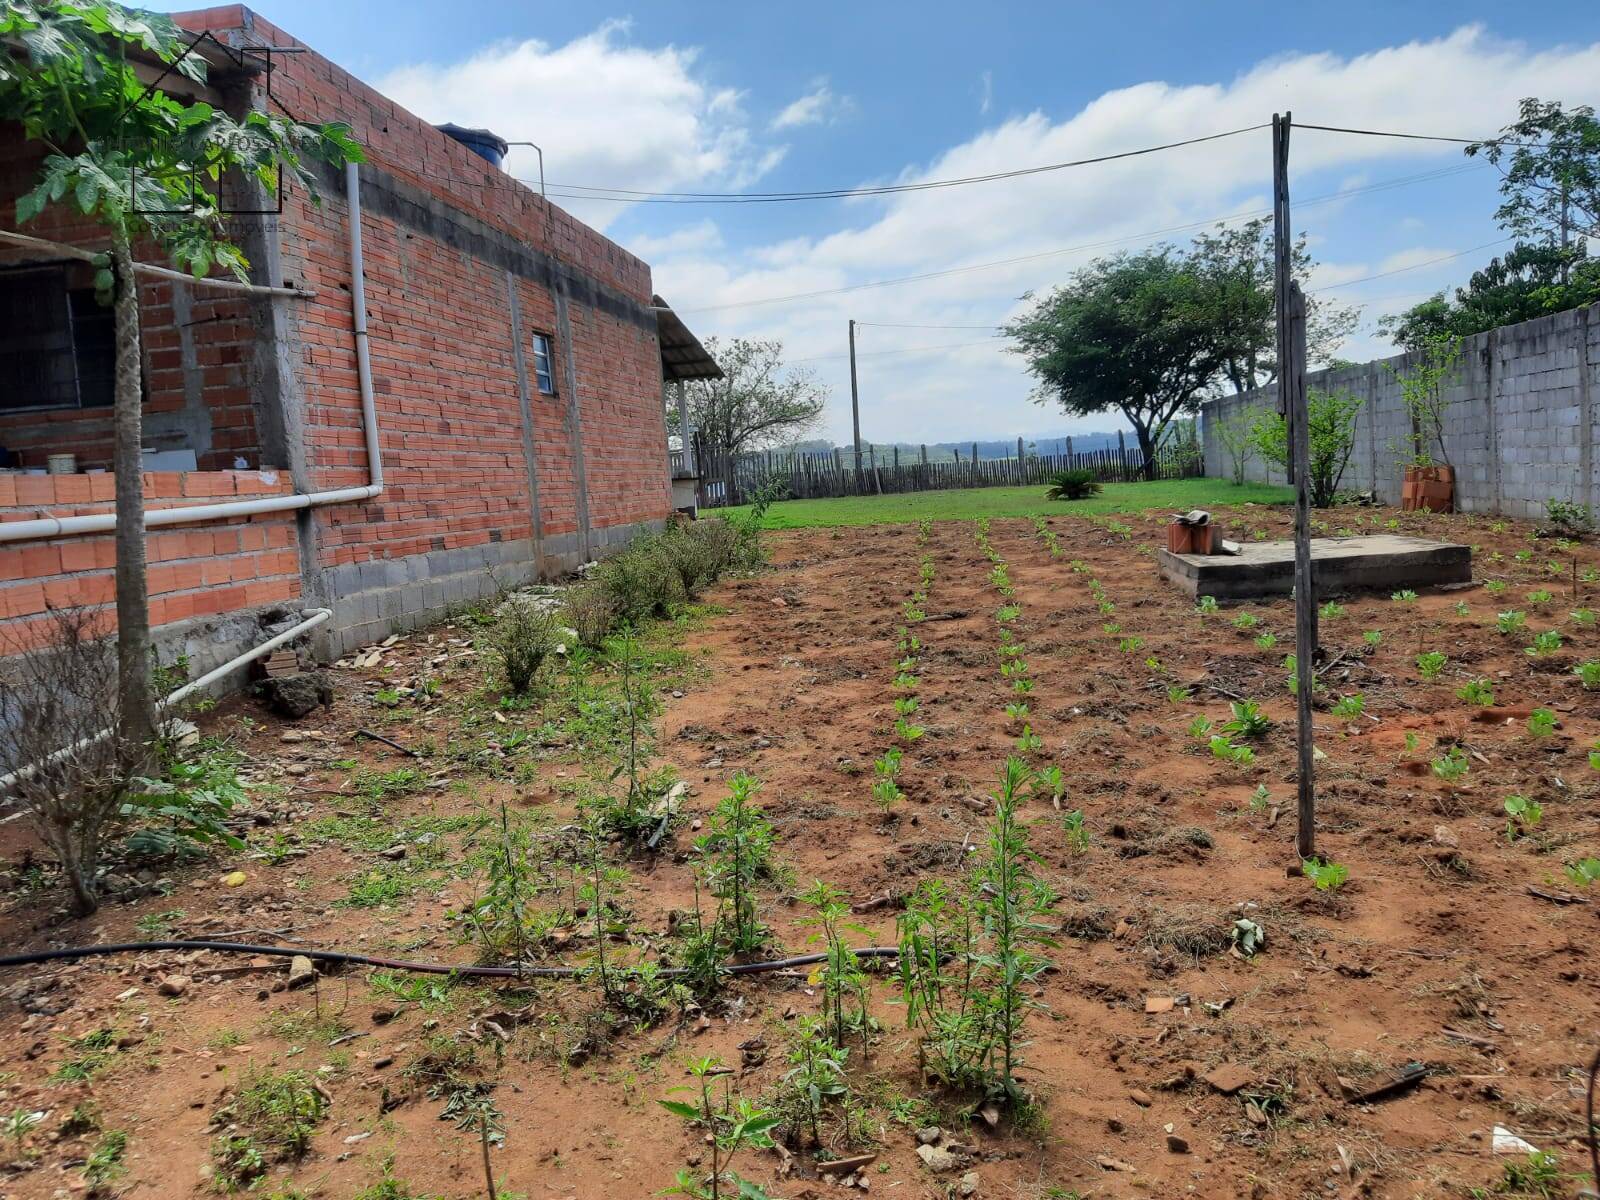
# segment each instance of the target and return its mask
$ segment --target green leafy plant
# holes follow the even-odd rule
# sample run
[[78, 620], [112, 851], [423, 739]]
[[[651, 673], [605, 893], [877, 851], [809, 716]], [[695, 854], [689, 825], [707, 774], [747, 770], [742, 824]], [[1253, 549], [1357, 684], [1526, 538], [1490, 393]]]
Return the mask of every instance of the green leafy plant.
[[1415, 661], [1420, 675], [1425, 679], [1434, 679], [1441, 673], [1448, 660], [1446, 655], [1441, 652], [1432, 651], [1418, 654]]
[[1232, 624], [1235, 628], [1246, 631], [1257, 627], [1261, 623], [1260, 618], [1250, 612], [1241, 612], [1234, 617]]
[[1470, 769], [1469, 759], [1465, 751], [1459, 746], [1451, 746], [1444, 754], [1432, 761], [1431, 768], [1435, 776], [1448, 782], [1454, 782], [1464, 777]]
[[1592, 856], [1566, 863], [1563, 868], [1566, 878], [1576, 886], [1587, 888], [1600, 880], [1600, 858]]
[[1341, 719], [1350, 720], [1360, 717], [1364, 711], [1364, 698], [1361, 693], [1352, 693], [1339, 699], [1331, 708], [1332, 714]]
[[1480, 706], [1488, 706], [1494, 703], [1494, 693], [1490, 683], [1487, 679], [1480, 678], [1469, 681], [1457, 690], [1457, 696], [1468, 704]]
[[1391, 600], [1397, 603], [1409, 605], [1417, 603], [1418, 595], [1413, 589], [1402, 589], [1391, 594]]
[[1600, 689], [1600, 661], [1586, 661], [1576, 666], [1572, 672], [1580, 679], [1584, 690], [1591, 690]]
[[1098, 494], [1102, 488], [1091, 469], [1079, 468], [1059, 472], [1051, 476], [1050, 485], [1045, 494], [1047, 500], [1079, 500]]
[[1593, 627], [1596, 622], [1596, 615], [1593, 609], [1586, 607], [1582, 607], [1570, 612], [1569, 617], [1573, 623], [1582, 627]]
[[1533, 710], [1526, 721], [1529, 734], [1535, 738], [1544, 738], [1552, 735], [1556, 729], [1557, 721], [1555, 713], [1547, 708], [1540, 707]]
[[1497, 616], [1497, 630], [1503, 634], [1509, 634], [1518, 633], [1526, 627], [1526, 617], [1523, 612], [1515, 610], [1500, 612]]
[[1530, 604], [1543, 605], [1550, 603], [1554, 598], [1552, 593], [1545, 589], [1539, 589], [1528, 593], [1526, 598]]
[[1265, 736], [1272, 723], [1256, 701], [1231, 701], [1231, 718], [1220, 726], [1221, 732], [1248, 739], [1258, 739]]
[[819, 880], [798, 898], [813, 909], [814, 916], [802, 922], [816, 931], [808, 937], [808, 943], [822, 942], [826, 958], [813, 970], [812, 982], [820, 985], [823, 1002], [823, 1018], [833, 1045], [843, 1047], [850, 1032], [859, 1030], [865, 1051], [871, 1031], [871, 1023], [867, 1011], [868, 985], [858, 957], [845, 940], [846, 932], [866, 933], [860, 926], [846, 921], [850, 911], [843, 892]]
[[[819, 1017], [801, 1016], [797, 1022], [788, 1054], [789, 1069], [784, 1075], [782, 1081], [787, 1104], [798, 1118], [797, 1124], [809, 1125], [813, 1145], [822, 1146], [821, 1121], [829, 1102], [841, 1100], [850, 1093], [845, 1068], [848, 1051], [830, 1042], [826, 1035], [824, 1023]], [[846, 1137], [848, 1141], [848, 1106], [844, 1105]]]
[[1063, 827], [1069, 849], [1075, 854], [1082, 854], [1087, 850], [1089, 843], [1089, 834], [1085, 824], [1085, 817], [1082, 809], [1077, 809], [1063, 815]]
[[726, 917], [719, 915], [718, 922], [726, 929], [731, 948], [738, 954], [758, 949], [767, 942], [768, 933], [757, 912], [755, 888], [762, 879], [771, 877], [774, 832], [762, 809], [752, 802], [761, 785], [759, 780], [741, 771], [729, 780], [729, 792], [713, 812], [707, 831], [694, 841], [708, 891], [720, 901]]
[[1336, 891], [1347, 881], [1349, 873], [1347, 866], [1330, 860], [1324, 861], [1314, 857], [1302, 861], [1302, 875], [1311, 880], [1317, 891]]
[[1261, 650], [1272, 650], [1276, 645], [1278, 640], [1275, 634], [1268, 631], [1257, 636], [1254, 640], [1254, 644]]
[[1196, 605], [1196, 611], [1202, 614], [1213, 614], [1219, 611], [1220, 606], [1215, 596], [1209, 595], [1201, 596]]
[[1378, 647], [1381, 643], [1383, 639], [1383, 634], [1381, 630], [1377, 629], [1368, 629], [1363, 632], [1363, 640], [1367, 646], [1374, 648]]
[[1177, 684], [1172, 684], [1167, 687], [1166, 692], [1169, 702], [1180, 705], [1193, 697], [1193, 689], [1187, 685]]
[[1322, 620], [1334, 620], [1342, 618], [1346, 615], [1346, 610], [1343, 605], [1335, 601], [1329, 600], [1320, 607], [1319, 614]]
[[1508, 819], [1506, 830], [1506, 840], [1511, 843], [1530, 834], [1542, 821], [1542, 805], [1521, 795], [1512, 795], [1505, 798], [1503, 807]]
[[1536, 635], [1531, 645], [1525, 648], [1525, 653], [1531, 657], [1546, 657], [1560, 652], [1563, 642], [1563, 636], [1559, 631], [1551, 629]]
[[1218, 735], [1210, 738], [1209, 744], [1213, 757], [1237, 765], [1252, 765], [1255, 760], [1255, 753], [1249, 746], [1233, 743], [1226, 736]]
[[1214, 725], [1210, 719], [1202, 715], [1196, 715], [1188, 727], [1188, 735], [1192, 738], [1199, 740], [1209, 739]]
[[[706, 1131], [712, 1157], [710, 1176], [703, 1180], [691, 1169], [680, 1170], [673, 1185], [663, 1190], [664, 1194], [682, 1195], [699, 1200], [720, 1200], [724, 1195], [742, 1200], [767, 1200], [767, 1192], [730, 1170], [732, 1160], [741, 1150], [771, 1147], [771, 1131], [782, 1121], [778, 1115], [754, 1107], [747, 1099], [732, 1097], [732, 1072], [713, 1056], [690, 1063], [689, 1070], [696, 1080], [696, 1088], [677, 1088], [672, 1091], [698, 1092], [697, 1103], [661, 1099], [656, 1102], [672, 1114]], [[720, 1078], [725, 1082], [720, 1100], [715, 1097], [715, 1081]]]
[[1259, 784], [1248, 800], [1251, 812], [1259, 814], [1267, 811], [1270, 804], [1270, 791], [1265, 784]]
[[514, 593], [502, 606], [491, 633], [491, 643], [509, 691], [516, 695], [524, 695], [532, 690], [544, 666], [554, 655], [559, 642], [555, 616], [531, 596]]
[[1238, 918], [1231, 924], [1229, 931], [1229, 937], [1232, 947], [1241, 957], [1250, 958], [1266, 946], [1266, 935], [1262, 926], [1253, 920], [1246, 918]]

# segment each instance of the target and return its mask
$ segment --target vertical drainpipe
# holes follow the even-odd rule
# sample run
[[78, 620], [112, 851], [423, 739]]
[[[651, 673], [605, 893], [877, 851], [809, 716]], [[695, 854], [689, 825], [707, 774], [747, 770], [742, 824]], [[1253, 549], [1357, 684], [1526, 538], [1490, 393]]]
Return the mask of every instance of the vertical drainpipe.
[[594, 556], [586, 474], [585, 453], [569, 307], [564, 277], [557, 266], [552, 265], [551, 276], [557, 323], [557, 332], [560, 339], [567, 396], [568, 421], [571, 443], [577, 520], [583, 562], [593, 561]]
[[513, 352], [521, 419], [523, 449], [527, 474], [531, 514], [530, 527], [533, 542], [532, 551], [534, 579], [544, 578], [542, 517], [540, 506], [537, 470], [537, 447], [529, 378], [524, 345], [517, 280], [508, 268], [505, 274]]

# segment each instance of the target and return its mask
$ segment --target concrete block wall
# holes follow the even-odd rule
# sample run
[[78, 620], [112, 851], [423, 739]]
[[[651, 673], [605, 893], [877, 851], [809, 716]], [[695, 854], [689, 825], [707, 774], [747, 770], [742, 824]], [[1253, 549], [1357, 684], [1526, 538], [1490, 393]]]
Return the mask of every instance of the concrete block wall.
[[[1549, 498], [1586, 504], [1600, 514], [1600, 479], [1596, 478], [1595, 447], [1600, 428], [1600, 315], [1592, 305], [1466, 338], [1457, 365], [1445, 388], [1444, 456], [1455, 469], [1457, 505], [1463, 510], [1530, 518], [1543, 517]], [[1384, 503], [1399, 503], [1409, 419], [1397, 377], [1412, 365], [1409, 354], [1370, 363], [1309, 373], [1307, 389], [1351, 393], [1365, 401], [1357, 419], [1355, 446], [1342, 486], [1350, 490], [1371, 490]], [[1270, 387], [1207, 402], [1200, 417], [1208, 475], [1227, 477], [1231, 467], [1216, 431], [1217, 422], [1276, 408], [1276, 390]], [[1246, 471], [1249, 479], [1283, 482], [1282, 473], [1252, 457]]]

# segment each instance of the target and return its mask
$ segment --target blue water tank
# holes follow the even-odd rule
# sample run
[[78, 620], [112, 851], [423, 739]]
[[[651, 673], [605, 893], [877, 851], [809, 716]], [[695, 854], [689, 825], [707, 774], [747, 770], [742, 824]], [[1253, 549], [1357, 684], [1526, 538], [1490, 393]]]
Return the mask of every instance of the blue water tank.
[[488, 129], [462, 127], [450, 122], [434, 126], [441, 132], [459, 142], [496, 167], [502, 167], [509, 143]]

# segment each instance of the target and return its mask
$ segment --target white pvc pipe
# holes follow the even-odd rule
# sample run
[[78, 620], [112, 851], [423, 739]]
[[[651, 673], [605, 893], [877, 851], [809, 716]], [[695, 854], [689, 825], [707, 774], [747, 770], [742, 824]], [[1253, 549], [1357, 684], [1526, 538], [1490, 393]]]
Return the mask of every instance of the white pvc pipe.
[[[369, 501], [384, 491], [383, 472], [369, 352], [362, 238], [359, 168], [354, 162], [346, 165], [347, 206], [349, 211], [349, 254], [352, 276], [351, 298], [358, 382], [370, 482], [368, 486], [245, 500], [145, 510], [145, 525], [150, 528], [224, 520], [328, 505]], [[0, 543], [111, 533], [118, 527], [115, 512], [79, 516], [0, 522]], [[0, 237], [22, 238], [0, 233]]]
[[[310, 615], [295, 625], [177, 689], [166, 697], [164, 705], [172, 707], [237, 669], [268, 654], [330, 619], [333, 614], [330, 608], [307, 610]], [[59, 760], [97, 743], [110, 735], [113, 731], [109, 727], [57, 751], [43, 759], [0, 777], [0, 796], [4, 796], [16, 782]]]
[[[316, 294], [314, 290], [252, 284], [240, 281], [207, 276], [197, 277], [173, 269], [145, 263], [133, 263], [134, 273], [218, 290], [253, 295], [263, 295], [305, 299], [315, 298]], [[57, 256], [93, 263], [101, 256], [97, 253], [75, 246], [51, 241], [0, 229], [0, 240], [26, 248], [45, 251]]]

